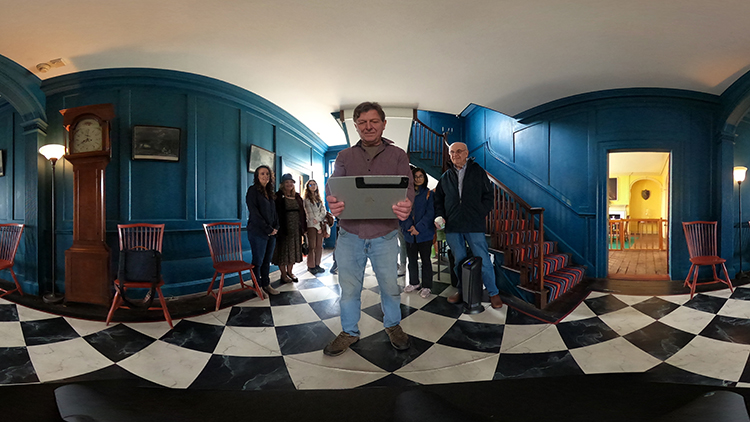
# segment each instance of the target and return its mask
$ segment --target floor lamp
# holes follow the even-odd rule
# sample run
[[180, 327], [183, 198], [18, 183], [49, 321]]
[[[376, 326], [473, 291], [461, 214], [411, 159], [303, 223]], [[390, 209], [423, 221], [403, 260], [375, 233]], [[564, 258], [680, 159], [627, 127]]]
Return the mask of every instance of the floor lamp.
[[737, 273], [736, 278], [744, 277], [744, 274], [742, 270], [742, 261], [743, 257], [742, 240], [742, 213], [741, 190], [741, 183], [745, 180], [747, 169], [747, 167], [741, 166], [735, 166], [733, 169], [734, 180], [738, 183], [738, 205], [739, 235], [740, 257], [740, 266], [738, 274]]
[[56, 285], [56, 264], [55, 257], [56, 253], [55, 238], [55, 228], [56, 230], [55, 217], [55, 166], [56, 162], [65, 154], [65, 146], [57, 144], [49, 144], [41, 147], [39, 151], [45, 158], [51, 162], [52, 168], [51, 201], [51, 247], [52, 275], [52, 287], [51, 292], [43, 295], [43, 302], [50, 304], [59, 303], [64, 299], [63, 295], [56, 292], [55, 283]]

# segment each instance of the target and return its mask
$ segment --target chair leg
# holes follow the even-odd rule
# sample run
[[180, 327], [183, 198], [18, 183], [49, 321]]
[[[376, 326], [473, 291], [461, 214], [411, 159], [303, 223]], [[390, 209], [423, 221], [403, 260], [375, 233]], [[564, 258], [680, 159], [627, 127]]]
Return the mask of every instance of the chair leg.
[[725, 275], [726, 284], [729, 286], [730, 290], [730, 292], [733, 292], [734, 290], [733, 286], [729, 277], [727, 269], [724, 263], [722, 263], [723, 271]]
[[253, 282], [253, 289], [261, 300], [265, 300], [265, 294], [264, 296], [263, 290], [259, 285], [259, 284], [251, 267], [250, 273], [252, 282]]
[[224, 281], [225, 275], [224, 273], [221, 273], [220, 282], [217, 295], [215, 296], [217, 297], [216, 302], [216, 309], [214, 310], [218, 311], [220, 307], [224, 285]]
[[688, 273], [684, 283], [684, 287], [690, 287], [690, 279], [693, 272], [695, 268], [695, 264], [691, 264], [691, 266]]
[[[207, 291], [207, 295], [209, 295], [211, 293], [218, 271], [215, 271], [215, 272], [212, 279]], [[222, 275], [222, 281], [223, 279], [223, 273]]]
[[[110, 309], [108, 313], [106, 321], [106, 325], [109, 325], [111, 321], [113, 315], [115, 311], [119, 308], [122, 301], [119, 289], [115, 288], [115, 295]], [[115, 284], [117, 281], [116, 279]]]
[[12, 268], [10, 268], [10, 271], [16, 287], [15, 288], [11, 290], [7, 290], [0, 288], [0, 298], [4, 297], [17, 291], [23, 296], [23, 293], [15, 275]]
[[690, 298], [692, 299], [695, 293], [697, 285], [697, 280], [699, 271], [699, 267], [700, 266], [696, 265], [693, 274], [693, 279], [691, 285], [691, 294]]
[[157, 291], [159, 300], [166, 320], [171, 328], [174, 328], [172, 321], [171, 316], [168, 310], [164, 296], [160, 287], [157, 287], [156, 290]]

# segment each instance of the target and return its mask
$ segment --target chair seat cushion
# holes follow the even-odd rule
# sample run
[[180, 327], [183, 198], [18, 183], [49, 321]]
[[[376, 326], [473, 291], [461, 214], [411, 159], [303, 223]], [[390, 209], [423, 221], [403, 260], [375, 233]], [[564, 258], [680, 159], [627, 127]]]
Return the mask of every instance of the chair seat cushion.
[[214, 264], [214, 269], [219, 272], [227, 273], [243, 271], [252, 269], [253, 265], [244, 261], [227, 261], [219, 262]]
[[719, 256], [698, 256], [700, 257], [690, 258], [690, 263], [697, 265], [712, 265], [724, 263], [727, 261]]

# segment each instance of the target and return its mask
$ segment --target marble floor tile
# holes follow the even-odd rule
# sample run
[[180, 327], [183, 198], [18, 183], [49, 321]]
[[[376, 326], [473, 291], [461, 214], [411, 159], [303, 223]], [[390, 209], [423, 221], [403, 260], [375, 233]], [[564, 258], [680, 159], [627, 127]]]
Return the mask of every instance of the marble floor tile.
[[598, 344], [618, 337], [619, 335], [602, 321], [598, 318], [590, 318], [588, 319], [561, 323], [557, 325], [558, 330], [566, 345], [570, 349]]
[[340, 315], [340, 309], [339, 298], [337, 297], [335, 298], [308, 303], [312, 309], [317, 315], [320, 320], [324, 320], [336, 317]]
[[[358, 327], [360, 332], [360, 338], [365, 338], [370, 336], [383, 330], [384, 328], [382, 321], [380, 321], [362, 312], [358, 323]], [[322, 321], [334, 334], [338, 335], [342, 330], [340, 318], [339, 316]]]
[[417, 337], [432, 342], [438, 341], [448, 330], [454, 324], [455, 320], [453, 319], [422, 311], [417, 311], [402, 320], [400, 324], [402, 328], [408, 335]]
[[750, 300], [750, 286], [747, 285], [743, 286], [735, 287], [734, 292], [730, 297], [730, 298], [738, 300], [743, 300], [747, 301]]
[[90, 345], [112, 362], [118, 362], [138, 352], [156, 341], [155, 339], [132, 329], [125, 325], [118, 324], [104, 330], [87, 335], [84, 338]]
[[159, 385], [170, 388], [187, 388], [201, 372], [212, 355], [211, 354], [188, 349], [161, 341], [157, 341], [138, 353], [129, 357], [118, 363], [120, 367], [139, 377]]
[[27, 347], [28, 353], [40, 382], [46, 382], [65, 379], [95, 371], [114, 364], [81, 338], [76, 338], [70, 340], [34, 346]]
[[352, 350], [348, 350], [342, 355], [335, 357], [326, 356], [320, 351], [294, 355], [284, 357], [287, 368], [296, 388], [301, 390], [314, 389], [337, 389], [354, 388], [374, 382], [390, 374], [369, 362]]
[[711, 296], [700, 293], [695, 295], [692, 299], [685, 303], [684, 306], [709, 313], [716, 314], [724, 305], [727, 300], [726, 298]]
[[361, 304], [360, 309], [364, 309], [369, 308], [375, 305], [380, 305], [380, 295], [370, 290], [364, 289], [361, 294]]
[[21, 326], [24, 336], [26, 344], [30, 346], [34, 345], [47, 344], [55, 342], [64, 341], [80, 337], [80, 336], [62, 316], [54, 319], [46, 319], [27, 321], [22, 321]]
[[[232, 311], [233, 307], [226, 307], [228, 308], [223, 308], [218, 311], [208, 313], [200, 315], [193, 317], [185, 318], [186, 321], [198, 322], [199, 323], [215, 325], [219, 325], [221, 326], [226, 325]], [[173, 320], [173, 324], [178, 322]]]
[[155, 321], [157, 322], [133, 323], [120, 323], [137, 331], [156, 339], [160, 338], [170, 331], [172, 329], [166, 321]]
[[452, 304], [447, 302], [447, 298], [441, 295], [434, 298], [431, 301], [420, 308], [423, 311], [429, 312], [454, 319], [459, 318], [462, 314], [462, 306], [459, 304]]
[[368, 275], [366, 271], [364, 279], [363, 280], [363, 288], [366, 289], [370, 289], [378, 286], [377, 278], [373, 275]]
[[722, 298], [730, 298], [733, 293], [727, 286], [726, 288], [718, 290], [710, 291], [701, 293], [706, 295], [711, 296]]
[[718, 313], [718, 315], [737, 318], [750, 319], [750, 306], [746, 300], [728, 299], [727, 301]]
[[270, 301], [267, 297], [263, 299], [257, 297], [253, 298], [235, 305], [233, 307], [270, 307]]
[[0, 348], [15, 347], [23, 347], [26, 345], [20, 322], [7, 322], [0, 322]]
[[576, 362], [586, 374], [607, 373], [638, 372], [643, 372], [661, 363], [661, 361], [641, 350], [623, 338], [617, 338], [604, 342], [569, 350]]
[[750, 348], [746, 345], [735, 344], [698, 336], [664, 362], [687, 371], [705, 376], [723, 380], [738, 381], [748, 361], [750, 354]]
[[110, 324], [108, 327], [105, 322], [101, 321], [95, 321], [87, 320], [76, 318], [64, 317], [67, 323], [77, 332], [79, 336], [84, 336], [98, 332], [106, 329], [117, 324]]
[[352, 350], [372, 363], [389, 372], [393, 372], [403, 367], [418, 357], [433, 345], [433, 343], [416, 337], [410, 337], [410, 346], [408, 350], [399, 351], [392, 347], [388, 336], [384, 330], [379, 332], [365, 338], [362, 338], [356, 343], [351, 346]]
[[300, 292], [296, 290], [284, 291], [280, 291], [279, 295], [272, 295], [269, 297], [270, 303], [272, 307], [276, 306], [291, 305], [307, 303], [304, 297]]
[[211, 353], [213, 352], [225, 328], [226, 327], [183, 320], [179, 323], [169, 332], [160, 338], [162, 341], [182, 347], [202, 352]]
[[275, 329], [272, 327], [227, 327], [223, 332], [221, 337], [213, 352], [214, 354], [223, 355], [247, 357], [276, 356], [282, 356]]
[[707, 337], [728, 342], [750, 345], [750, 319], [739, 318], [735, 318], [717, 315], [700, 333], [701, 336]]
[[416, 291], [409, 293], [401, 293], [401, 303], [416, 309], [420, 309], [421, 308], [431, 301], [436, 298], [436, 294], [432, 294], [426, 298], [422, 298], [420, 295], [420, 291]]
[[308, 290], [319, 289], [327, 286], [319, 280], [313, 275], [306, 275], [301, 277], [300, 275], [299, 282], [295, 283], [289, 283], [288, 285], [292, 287], [301, 292]]
[[543, 324], [545, 325], [506, 325], [504, 329], [500, 353], [540, 353], [567, 350], [566, 346], [554, 325]]
[[619, 335], [624, 335], [640, 329], [654, 322], [655, 319], [631, 307], [627, 307], [617, 311], [601, 315], [600, 318], [603, 321]]
[[670, 295], [654, 296], [662, 299], [678, 305], [682, 305], [691, 300], [690, 295], [691, 294], [683, 294], [679, 295]]
[[282, 354], [286, 355], [304, 353], [321, 350], [336, 337], [337, 333], [334, 334], [322, 321], [317, 321], [298, 325], [275, 327], [278, 341]]
[[529, 378], [580, 375], [584, 375], [583, 371], [572, 356], [568, 350], [560, 351], [542, 353], [514, 354], [500, 354], [493, 379], [495, 380]]
[[585, 302], [582, 302], [581, 304], [564, 318], [559, 322], [569, 322], [588, 319], [594, 317], [596, 317], [596, 313], [587, 306]]
[[456, 321], [454, 324], [438, 342], [440, 344], [470, 350], [493, 353], [498, 353], [501, 346], [505, 326], [501, 326], [493, 324], [478, 323], [463, 321]]
[[238, 307], [236, 306], [231, 309], [230, 314], [227, 319], [227, 326], [260, 327], [274, 327], [274, 322], [273, 315], [270, 307], [261, 306], [251, 307]]
[[458, 319], [464, 321], [493, 324], [506, 324], [506, 318], [509, 307], [506, 305], [497, 309], [491, 307], [489, 303], [482, 303], [484, 310], [483, 312], [475, 314], [470, 314], [462, 313]]
[[399, 376], [421, 384], [437, 384], [478, 381], [487, 381], [493, 378], [499, 355], [494, 353], [484, 353], [453, 348], [439, 345], [435, 345], [412, 362], [395, 372]]
[[282, 356], [272, 357], [244, 357], [215, 355], [210, 358], [202, 372], [198, 375], [189, 388], [198, 389], [244, 391], [259, 390], [294, 390], [295, 388]]
[[665, 360], [673, 355], [692, 340], [695, 336], [695, 334], [685, 332], [657, 321], [656, 322], [623, 336], [626, 340], [660, 360]]
[[307, 302], [303, 304], [280, 306], [276, 306], [271, 308], [274, 324], [277, 327], [301, 324], [312, 322], [320, 321], [319, 317], [310, 306]]
[[19, 321], [19, 317], [17, 309], [15, 304], [5, 303], [0, 303], [0, 322], [14, 322]]
[[[382, 322], [384, 318], [384, 314], [380, 302], [367, 308], [362, 308], [362, 312], [369, 315], [374, 318]], [[401, 317], [403, 319], [414, 313], [418, 311], [417, 309], [400, 303]]]
[[0, 386], [4, 385], [36, 383], [40, 381], [32, 363], [27, 348], [23, 347], [0, 347]]
[[622, 302], [630, 306], [640, 303], [649, 299], [649, 296], [637, 295], [615, 294], [611, 295], [616, 298]]
[[588, 298], [584, 300], [588, 307], [597, 315], [601, 315], [619, 310], [628, 306], [626, 303], [618, 299], [612, 295], [607, 296], [603, 296], [595, 298]]
[[308, 303], [324, 300], [334, 299], [338, 298], [338, 295], [334, 293], [331, 289], [324, 285], [320, 287], [313, 288], [302, 290], [300, 292]]
[[648, 299], [632, 306], [635, 309], [655, 319], [659, 319], [662, 318], [680, 307], [680, 306], [676, 304], [657, 297], [652, 297]]
[[681, 330], [694, 334], [699, 334], [713, 319], [715, 315], [687, 307], [680, 307], [674, 311], [659, 320], [662, 323]]
[[36, 310], [23, 306], [17, 306], [18, 317], [20, 321], [31, 321], [47, 319], [52, 319], [59, 318], [60, 316], [53, 314]]

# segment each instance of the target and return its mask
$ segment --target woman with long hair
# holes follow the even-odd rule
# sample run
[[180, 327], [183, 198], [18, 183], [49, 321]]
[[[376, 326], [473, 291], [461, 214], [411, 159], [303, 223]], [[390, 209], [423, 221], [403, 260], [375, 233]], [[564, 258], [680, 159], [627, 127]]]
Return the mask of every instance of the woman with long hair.
[[269, 271], [272, 256], [275, 249], [276, 237], [279, 227], [279, 220], [275, 204], [276, 195], [274, 189], [274, 174], [268, 166], [262, 165], [255, 169], [254, 178], [254, 184], [248, 188], [246, 195], [246, 203], [249, 213], [247, 232], [252, 254], [253, 273], [260, 286], [270, 295], [278, 295], [278, 291], [270, 285]]
[[279, 217], [279, 231], [277, 237], [276, 249], [273, 254], [272, 263], [278, 266], [281, 272], [281, 283], [298, 282], [297, 278], [293, 273], [294, 264], [302, 261], [302, 240], [307, 228], [306, 217], [303, 200], [295, 190], [295, 181], [292, 175], [287, 173], [282, 176], [279, 189], [276, 196], [276, 210]]
[[[433, 273], [430, 255], [435, 233], [434, 218], [434, 200], [427, 186], [427, 174], [422, 168], [413, 168], [414, 187], [416, 192], [411, 214], [406, 220], [399, 222], [406, 242], [408, 261], [409, 283], [404, 289], [405, 294], [421, 289], [420, 296], [426, 299], [431, 293]], [[421, 258], [422, 276], [422, 283], [419, 279], [419, 258]]]
[[321, 273], [326, 271], [320, 265], [323, 247], [323, 239], [327, 237], [328, 231], [325, 219], [327, 211], [325, 205], [321, 199], [317, 182], [311, 179], [307, 182], [304, 194], [304, 205], [307, 218], [307, 235], [309, 250], [307, 261], [308, 271], [313, 274]]

